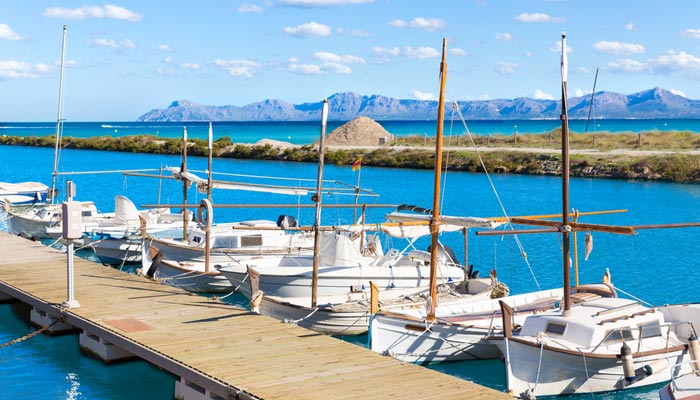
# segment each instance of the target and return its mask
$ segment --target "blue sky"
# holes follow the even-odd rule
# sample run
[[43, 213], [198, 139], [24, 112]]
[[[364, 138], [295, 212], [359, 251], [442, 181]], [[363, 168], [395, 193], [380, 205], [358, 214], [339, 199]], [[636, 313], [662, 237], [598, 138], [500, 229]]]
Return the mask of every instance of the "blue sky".
[[660, 86], [692, 99], [700, 99], [700, 1], [674, 1], [454, 0], [431, 1], [407, 0], [182, 0], [156, 1], [116, 0], [112, 3], [65, 0], [1, 0], [0, 9], [0, 121], [50, 121], [56, 118], [62, 26], [68, 25], [64, 98], [65, 118], [70, 121], [129, 121], [152, 109], [166, 107], [174, 100], [185, 99], [208, 105], [243, 105], [271, 98], [295, 103], [316, 102], [334, 93], [351, 91], [364, 95], [379, 94], [402, 99], [431, 99], [437, 95], [440, 46], [443, 37], [448, 40], [450, 76], [448, 98], [460, 100], [526, 97], [537, 98], [559, 98], [560, 35], [565, 30], [569, 52], [569, 96], [591, 93], [596, 69], [600, 71], [596, 89], [628, 94]]

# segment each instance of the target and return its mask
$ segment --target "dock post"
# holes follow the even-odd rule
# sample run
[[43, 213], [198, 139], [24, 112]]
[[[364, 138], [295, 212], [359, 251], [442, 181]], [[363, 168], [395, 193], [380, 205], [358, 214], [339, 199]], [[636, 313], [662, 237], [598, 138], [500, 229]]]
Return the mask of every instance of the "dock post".
[[62, 236], [67, 242], [67, 291], [68, 299], [61, 304], [67, 308], [76, 308], [81, 307], [79, 303], [74, 297], [74, 245], [73, 240], [81, 238], [83, 233], [82, 224], [82, 211], [80, 202], [72, 201], [72, 198], [75, 194], [76, 189], [72, 181], [68, 181], [66, 185], [67, 201], [62, 204]]

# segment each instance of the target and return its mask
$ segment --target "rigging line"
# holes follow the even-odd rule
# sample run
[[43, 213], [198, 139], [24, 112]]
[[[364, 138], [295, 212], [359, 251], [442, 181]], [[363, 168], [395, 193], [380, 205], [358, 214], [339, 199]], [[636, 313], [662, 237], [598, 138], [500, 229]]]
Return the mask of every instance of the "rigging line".
[[[462, 113], [458, 107], [454, 107], [462, 123], [474, 149], [479, 159], [481, 165], [492, 189], [499, 205], [505, 218], [510, 221], [504, 205], [495, 187], [495, 185], [487, 169], [480, 151], [474, 140]], [[541, 289], [538, 281], [530, 264], [523, 246], [519, 239], [518, 235], [513, 235], [515, 241], [520, 251], [521, 256], [524, 260], [539, 291]], [[513, 229], [512, 225], [509, 221], [507, 227]]]

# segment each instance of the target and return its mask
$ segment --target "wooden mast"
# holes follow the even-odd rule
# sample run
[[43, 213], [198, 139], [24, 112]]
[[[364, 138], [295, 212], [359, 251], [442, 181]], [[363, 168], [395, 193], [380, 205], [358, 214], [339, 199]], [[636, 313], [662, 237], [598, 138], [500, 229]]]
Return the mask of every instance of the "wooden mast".
[[446, 39], [443, 39], [442, 52], [442, 59], [440, 67], [440, 90], [438, 104], [438, 111], [436, 133], [436, 145], [435, 156], [434, 179], [433, 202], [432, 217], [430, 223], [431, 234], [430, 295], [431, 304], [428, 310], [427, 319], [429, 322], [435, 320], [435, 314], [437, 303], [437, 287], [438, 261], [438, 246], [440, 207], [440, 187], [441, 181], [442, 159], [443, 130], [444, 110], [444, 102], [447, 73], [446, 52]]
[[562, 235], [563, 271], [564, 311], [565, 316], [569, 311], [571, 306], [570, 291], [570, 231], [571, 229], [569, 217], [569, 142], [568, 121], [567, 98], [567, 86], [568, 64], [566, 49], [566, 34], [562, 33], [561, 75], [562, 81], [562, 112], [561, 116], [562, 126], [562, 209], [562, 225], [560, 229]]
[[311, 307], [315, 308], [317, 304], [318, 282], [319, 259], [320, 243], [320, 229], [321, 213], [322, 191], [325, 145], [325, 136], [328, 113], [328, 105], [327, 98], [323, 100], [322, 113], [321, 130], [319, 144], [319, 159], [318, 164], [317, 187], [314, 199], [315, 205], [314, 236], [313, 270], [312, 273], [312, 286]]

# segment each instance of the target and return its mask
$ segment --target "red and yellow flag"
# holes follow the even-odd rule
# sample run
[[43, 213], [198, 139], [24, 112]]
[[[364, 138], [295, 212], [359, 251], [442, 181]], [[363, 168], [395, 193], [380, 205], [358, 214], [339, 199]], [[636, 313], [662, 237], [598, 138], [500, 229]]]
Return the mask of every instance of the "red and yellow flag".
[[359, 170], [361, 166], [362, 158], [360, 158], [358, 159], [352, 163], [352, 171], [354, 171]]

